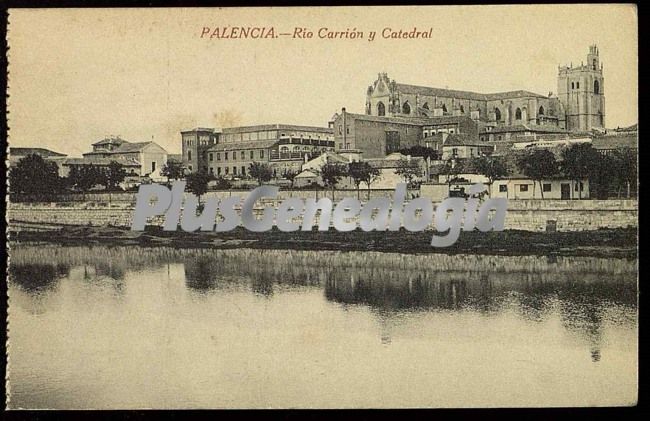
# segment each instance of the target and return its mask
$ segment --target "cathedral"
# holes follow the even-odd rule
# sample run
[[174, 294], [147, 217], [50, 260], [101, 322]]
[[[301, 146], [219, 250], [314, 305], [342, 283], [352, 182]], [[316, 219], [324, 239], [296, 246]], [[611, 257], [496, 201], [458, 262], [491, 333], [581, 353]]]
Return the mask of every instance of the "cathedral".
[[402, 84], [390, 79], [386, 73], [379, 74], [377, 80], [367, 88], [366, 107], [366, 114], [375, 116], [416, 117], [468, 116], [475, 120], [481, 120], [490, 125], [499, 126], [535, 125], [552, 126], [572, 132], [582, 132], [603, 129], [605, 124], [605, 108], [603, 66], [599, 61], [597, 45], [589, 47], [586, 63], [576, 67], [570, 66], [559, 66], [558, 71], [558, 93], [556, 97], [550, 93], [546, 96], [523, 90], [485, 94], [473, 92]]

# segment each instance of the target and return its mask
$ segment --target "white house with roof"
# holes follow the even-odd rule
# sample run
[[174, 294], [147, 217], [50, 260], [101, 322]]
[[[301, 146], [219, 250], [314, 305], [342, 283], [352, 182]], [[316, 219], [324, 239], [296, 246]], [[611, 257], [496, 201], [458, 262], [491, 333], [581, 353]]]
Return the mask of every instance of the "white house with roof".
[[107, 162], [116, 161], [122, 163], [131, 167], [135, 164], [139, 165], [138, 176], [148, 176], [153, 179], [162, 179], [160, 175], [160, 171], [167, 161], [168, 154], [166, 150], [156, 143], [152, 141], [144, 142], [129, 142], [119, 137], [109, 137], [92, 144], [94, 151], [83, 154], [84, 159], [97, 162], [97, 165], [102, 165], [107, 159]]
[[[380, 173], [379, 177], [369, 186], [374, 189], [391, 189], [395, 188], [397, 184], [406, 182], [396, 171], [400, 166], [402, 161], [408, 162], [416, 166], [420, 167], [421, 176], [415, 177], [413, 181], [420, 182], [428, 180], [428, 172], [427, 163], [425, 159], [421, 157], [413, 157], [399, 153], [392, 153], [383, 158], [374, 158], [363, 160], [373, 167], [379, 169]], [[360, 185], [360, 189], [367, 189], [368, 185], [363, 181]]]

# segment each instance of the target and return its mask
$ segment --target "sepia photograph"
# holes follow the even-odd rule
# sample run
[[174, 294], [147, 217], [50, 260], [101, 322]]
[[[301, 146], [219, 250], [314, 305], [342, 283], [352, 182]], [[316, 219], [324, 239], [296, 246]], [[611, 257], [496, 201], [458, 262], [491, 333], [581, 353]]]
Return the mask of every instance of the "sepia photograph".
[[146, 8], [9, 8], [7, 29], [6, 250], [7, 335], [6, 410], [493, 408], [631, 407], [638, 403], [638, 12], [635, 4], [558, 4], [546, 5]]

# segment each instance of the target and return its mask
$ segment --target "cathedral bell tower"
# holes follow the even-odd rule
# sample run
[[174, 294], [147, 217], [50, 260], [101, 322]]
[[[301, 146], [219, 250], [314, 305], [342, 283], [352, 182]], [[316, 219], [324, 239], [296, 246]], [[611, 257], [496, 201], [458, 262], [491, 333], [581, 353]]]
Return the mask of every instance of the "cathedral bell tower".
[[558, 97], [566, 112], [566, 128], [571, 131], [589, 131], [593, 129], [601, 129], [605, 127], [605, 106], [604, 87], [603, 66], [599, 59], [599, 51], [597, 45], [591, 45], [587, 57], [587, 64], [583, 63], [579, 66], [559, 66], [558, 71]]

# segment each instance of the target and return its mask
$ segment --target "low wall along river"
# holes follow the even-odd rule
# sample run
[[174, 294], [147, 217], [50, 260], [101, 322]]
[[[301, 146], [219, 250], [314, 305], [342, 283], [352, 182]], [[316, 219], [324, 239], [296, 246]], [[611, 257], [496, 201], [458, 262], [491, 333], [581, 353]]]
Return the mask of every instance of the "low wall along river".
[[[593, 230], [601, 228], [622, 228], [638, 226], [638, 200], [510, 200], [505, 222], [505, 229], [533, 231], [574, 231]], [[8, 207], [9, 227], [14, 223], [29, 223], [50, 224], [130, 227], [134, 209], [134, 195], [129, 193], [111, 195], [109, 203], [109, 195], [86, 195], [86, 202], [72, 201], [65, 201], [49, 203], [10, 203]], [[291, 197], [331, 197], [331, 192], [319, 191], [318, 196], [312, 192], [291, 193]], [[209, 197], [226, 197], [237, 194], [245, 196], [247, 192], [211, 192], [201, 198], [204, 200]], [[335, 203], [344, 197], [356, 197], [356, 191], [336, 191], [335, 196]], [[266, 200], [263, 205], [276, 207], [280, 201], [290, 196], [284, 192], [277, 200]], [[387, 192], [373, 192], [372, 197], [391, 197]], [[162, 225], [163, 217], [154, 217], [150, 224]], [[361, 200], [365, 201], [367, 192], [361, 192]]]

